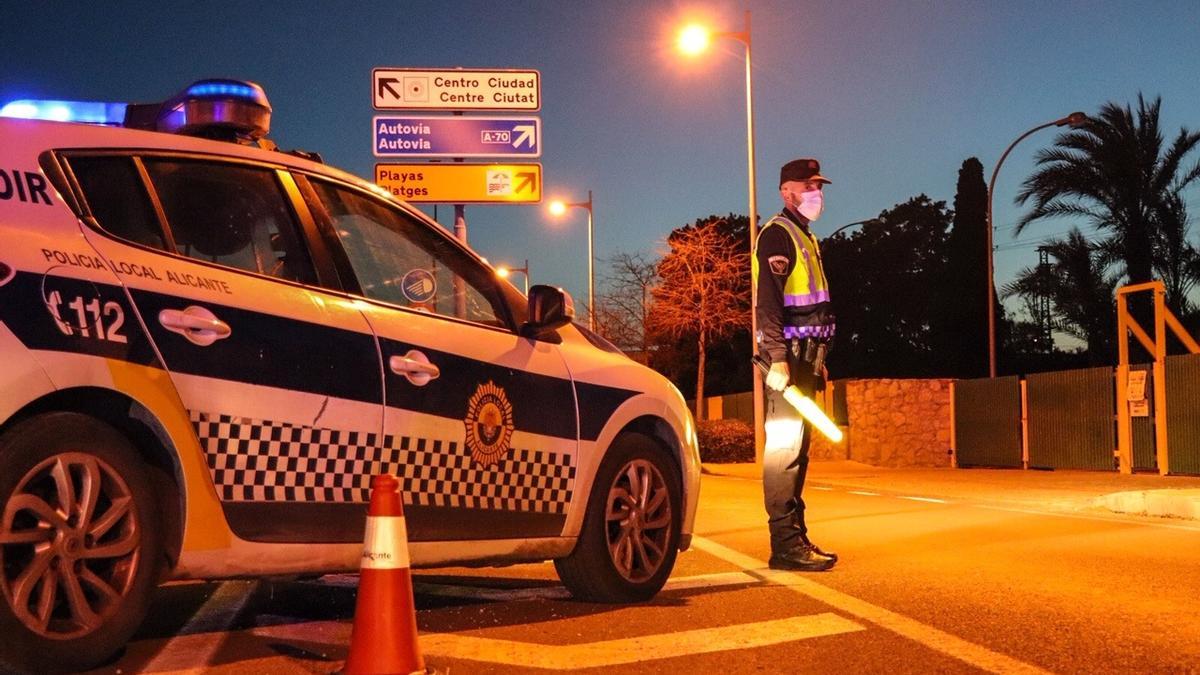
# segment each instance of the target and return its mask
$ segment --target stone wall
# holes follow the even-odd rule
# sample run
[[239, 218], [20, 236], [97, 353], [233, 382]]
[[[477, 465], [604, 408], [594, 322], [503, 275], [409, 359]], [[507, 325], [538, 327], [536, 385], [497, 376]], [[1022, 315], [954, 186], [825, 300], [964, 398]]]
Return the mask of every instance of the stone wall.
[[843, 458], [877, 466], [900, 467], [947, 467], [951, 465], [950, 446], [951, 409], [950, 379], [911, 380], [907, 379], [874, 379], [870, 380], [851, 380], [845, 383], [849, 421], [849, 440], [848, 455]]
[[[838, 381], [835, 386], [845, 386], [849, 426], [842, 426], [846, 440], [836, 445], [817, 432], [813, 433], [809, 454], [812, 460], [852, 460], [872, 465], [894, 467], [947, 467], [951, 465], [950, 446], [950, 379], [873, 379]], [[751, 393], [709, 398], [707, 410], [709, 419], [736, 418], [752, 424]]]

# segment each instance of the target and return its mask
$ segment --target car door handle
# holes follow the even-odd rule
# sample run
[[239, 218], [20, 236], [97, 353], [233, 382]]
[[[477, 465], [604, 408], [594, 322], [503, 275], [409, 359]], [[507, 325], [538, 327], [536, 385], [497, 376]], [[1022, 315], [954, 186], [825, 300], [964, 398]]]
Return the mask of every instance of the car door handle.
[[414, 349], [402, 356], [398, 355], [391, 356], [389, 360], [389, 366], [393, 373], [404, 376], [412, 385], [421, 386], [440, 376], [440, 368], [429, 361], [425, 355], [419, 351]]
[[228, 338], [232, 332], [231, 327], [219, 319], [208, 310], [198, 306], [190, 306], [183, 310], [164, 309], [159, 313], [158, 318], [161, 325], [168, 330], [179, 334], [189, 341], [200, 346], [208, 346], [218, 340]]

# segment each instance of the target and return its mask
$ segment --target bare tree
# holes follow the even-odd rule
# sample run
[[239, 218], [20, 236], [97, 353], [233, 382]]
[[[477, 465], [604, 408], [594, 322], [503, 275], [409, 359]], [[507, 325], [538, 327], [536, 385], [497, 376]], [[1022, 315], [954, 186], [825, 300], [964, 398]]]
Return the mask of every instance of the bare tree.
[[597, 299], [597, 327], [600, 333], [613, 343], [644, 363], [649, 349], [647, 326], [652, 296], [652, 290], [658, 281], [657, 262], [643, 252], [633, 253], [620, 252], [605, 260], [609, 269], [602, 281], [602, 290]]
[[698, 362], [695, 415], [698, 420], [703, 419], [706, 348], [710, 343], [727, 335], [737, 327], [749, 325], [749, 307], [744, 294], [738, 292], [739, 282], [748, 264], [748, 255], [739, 252], [736, 242], [719, 228], [720, 219], [675, 230], [667, 241], [670, 249], [658, 265], [659, 285], [652, 290], [653, 301], [649, 324], [652, 331], [678, 338], [695, 334], [698, 351]]

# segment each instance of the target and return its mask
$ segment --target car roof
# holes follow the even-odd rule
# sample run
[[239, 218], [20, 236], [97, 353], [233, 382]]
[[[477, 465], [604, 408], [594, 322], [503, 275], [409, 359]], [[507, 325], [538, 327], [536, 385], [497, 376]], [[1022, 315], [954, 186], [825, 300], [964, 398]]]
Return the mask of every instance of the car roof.
[[130, 150], [183, 152], [280, 164], [296, 169], [325, 175], [369, 187], [368, 183], [361, 178], [333, 167], [282, 151], [264, 149], [254, 146], [178, 134], [83, 123], [11, 118], [0, 118], [0, 133], [10, 132], [45, 140], [38, 144], [46, 150], [59, 150], [96, 148]]

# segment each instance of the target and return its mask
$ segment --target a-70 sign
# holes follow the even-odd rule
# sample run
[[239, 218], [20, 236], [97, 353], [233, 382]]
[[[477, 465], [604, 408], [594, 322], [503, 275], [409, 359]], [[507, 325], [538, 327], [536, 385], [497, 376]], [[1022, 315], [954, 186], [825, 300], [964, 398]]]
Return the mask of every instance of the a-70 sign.
[[514, 157], [535, 158], [541, 156], [541, 120], [537, 117], [377, 116], [373, 119], [374, 153], [376, 157], [434, 157], [453, 158]]

